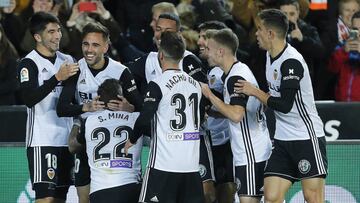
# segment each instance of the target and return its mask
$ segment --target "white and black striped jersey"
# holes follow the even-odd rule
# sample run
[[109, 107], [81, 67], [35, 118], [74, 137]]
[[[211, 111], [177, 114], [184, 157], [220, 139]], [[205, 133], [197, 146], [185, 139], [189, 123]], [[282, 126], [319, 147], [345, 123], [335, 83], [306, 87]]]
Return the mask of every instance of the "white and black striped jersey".
[[306, 62], [298, 51], [289, 44], [287, 44], [284, 50], [275, 58], [273, 60], [267, 52], [266, 71], [266, 77], [269, 88], [269, 92], [272, 97], [282, 97], [285, 95], [281, 95], [280, 90], [285, 89], [297, 89], [294, 102], [289, 113], [283, 113], [275, 110], [276, 124], [275, 139], [282, 140], [304, 140], [316, 137], [321, 137], [325, 135], [323, 129], [323, 124], [317, 112], [315, 105], [311, 80]]
[[[224, 118], [217, 118], [210, 116], [208, 116], [207, 121], [207, 128], [210, 132], [213, 147], [214, 146], [216, 146], [221, 145], [227, 142], [230, 138], [229, 123], [228, 119]], [[218, 93], [221, 98], [219, 99], [223, 100], [223, 96], [224, 84], [222, 78], [223, 74], [224, 74], [223, 70], [219, 67], [213, 67], [208, 73], [207, 78], [208, 76], [208, 82], [209, 88], [213, 90], [217, 93]], [[212, 106], [211, 108], [213, 111], [217, 111], [216, 107]]]
[[245, 80], [257, 86], [259, 86], [253, 74], [246, 64], [239, 62], [235, 62], [226, 77], [224, 83], [224, 103], [232, 105], [239, 105], [245, 107], [245, 112], [242, 121], [236, 123], [229, 120], [229, 126], [231, 135], [230, 140], [233, 153], [235, 166], [238, 166], [256, 163], [267, 160], [269, 158], [271, 150], [271, 143], [266, 123], [266, 119], [263, 110], [263, 106], [259, 100], [255, 97], [251, 96], [248, 97], [243, 94], [239, 94], [234, 91], [234, 84], [240, 79]]
[[[82, 104], [90, 102], [97, 96], [97, 91], [99, 86], [107, 79], [113, 78], [118, 79], [121, 84], [124, 96], [129, 102], [135, 106], [135, 110], [139, 111], [141, 107], [142, 103], [142, 98], [137, 90], [136, 83], [127, 67], [115, 61], [108, 57], [105, 57], [105, 61], [104, 68], [100, 70], [96, 70], [89, 67], [84, 59], [79, 60], [79, 70], [78, 74], [69, 79], [65, 84], [58, 106], [58, 114], [62, 116], [76, 116], [80, 115], [85, 118], [90, 114], [90, 112], [84, 113], [82, 111]], [[74, 94], [75, 96], [76, 104], [73, 103]]]
[[140, 158], [142, 146], [142, 137], [138, 139], [137, 143], [129, 149], [127, 157], [124, 153], [123, 148], [131, 133], [133, 133], [133, 128], [136, 120], [139, 115], [138, 112], [131, 113], [120, 111], [113, 111], [105, 110], [88, 116], [85, 122], [85, 131], [86, 149], [91, 173], [90, 193], [100, 190], [138, 182], [141, 177], [141, 167]]
[[148, 165], [149, 167], [168, 172], [199, 172], [199, 155], [200, 135], [199, 130], [200, 126], [200, 112], [201, 88], [199, 83], [183, 71], [176, 69], [165, 70], [162, 75], [150, 82], [148, 86], [148, 90], [145, 96], [143, 109], [135, 125], [134, 132], [134, 137], [130, 138], [133, 144], [139, 136], [144, 132], [148, 122], [152, 120], [153, 124], [151, 132], [152, 137]]
[[43, 56], [37, 51], [33, 50], [22, 60], [18, 66], [19, 70], [20, 90], [23, 99], [28, 108], [27, 109], [27, 121], [26, 142], [28, 147], [41, 146], [68, 146], [68, 137], [72, 124], [72, 118], [59, 118], [56, 113], [56, 107], [62, 88], [61, 82], [58, 82], [55, 76], [63, 62], [72, 62], [73, 58], [60, 52], [56, 52], [56, 56], [50, 59]]

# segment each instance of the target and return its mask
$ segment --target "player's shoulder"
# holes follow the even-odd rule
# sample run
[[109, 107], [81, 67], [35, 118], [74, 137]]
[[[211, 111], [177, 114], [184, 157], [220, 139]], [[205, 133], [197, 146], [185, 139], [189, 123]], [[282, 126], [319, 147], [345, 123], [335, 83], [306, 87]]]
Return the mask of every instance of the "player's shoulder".
[[69, 61], [71, 63], [76, 62], [76, 61], [71, 55], [63, 53], [59, 51], [56, 52], [57, 58], [58, 58], [64, 61]]

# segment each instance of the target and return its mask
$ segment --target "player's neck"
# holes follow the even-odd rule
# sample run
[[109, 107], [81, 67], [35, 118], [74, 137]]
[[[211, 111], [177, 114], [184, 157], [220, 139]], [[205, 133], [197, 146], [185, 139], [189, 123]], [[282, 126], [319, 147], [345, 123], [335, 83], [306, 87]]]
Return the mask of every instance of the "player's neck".
[[91, 68], [96, 69], [94, 70], [99, 70], [103, 68], [105, 64], [105, 58], [103, 57], [99, 62], [91, 66]]
[[228, 73], [231, 69], [233, 65], [237, 60], [237, 58], [236, 57], [232, 55], [227, 55], [229, 56], [224, 56], [223, 63], [222, 62], [221, 67], [223, 67], [223, 70], [225, 74], [229, 74]]
[[161, 63], [161, 67], [163, 72], [170, 69], [179, 69], [179, 65], [174, 63], [164, 61]]
[[271, 47], [269, 51], [270, 56], [273, 58], [274, 58], [283, 51], [286, 45], [286, 44], [285, 40], [274, 40]]
[[51, 57], [55, 56], [55, 53], [57, 52], [53, 52], [48, 49], [45, 47], [39, 44], [36, 46], [36, 50], [42, 55], [46, 57]]

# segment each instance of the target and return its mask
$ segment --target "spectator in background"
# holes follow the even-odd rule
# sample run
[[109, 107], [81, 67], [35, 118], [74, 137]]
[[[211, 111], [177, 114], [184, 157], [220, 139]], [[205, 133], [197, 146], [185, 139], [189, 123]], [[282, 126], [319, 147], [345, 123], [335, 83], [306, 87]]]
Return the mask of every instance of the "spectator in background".
[[13, 13], [15, 8], [16, 8], [16, 0], [10, 0], [10, 5], [7, 7], [0, 8], [0, 22], [4, 30], [7, 37], [14, 46], [15, 46], [16, 50], [20, 50], [20, 43], [22, 38], [24, 34], [24, 26], [22, 21], [21, 18]]
[[315, 71], [314, 60], [319, 59], [323, 56], [324, 48], [323, 46], [316, 28], [307, 23], [300, 18], [300, 9], [299, 5], [298, 0], [281, 0], [278, 5], [280, 10], [286, 15], [289, 21], [289, 29], [287, 35], [287, 41], [302, 54], [308, 66], [313, 86], [315, 81], [313, 76]]
[[1, 46], [0, 53], [0, 105], [15, 105], [16, 103], [15, 95], [15, 91], [17, 87], [16, 71], [17, 59], [19, 58], [18, 54], [16, 50], [12, 44], [8, 39], [2, 26], [0, 24], [0, 48]]
[[21, 54], [30, 52], [30, 51], [34, 49], [36, 44], [28, 26], [28, 19], [34, 14], [41, 11], [44, 12], [50, 13], [56, 16], [60, 21], [60, 25], [62, 29], [62, 39], [60, 43], [60, 49], [63, 50], [68, 51], [68, 50], [63, 49], [69, 45], [70, 48], [73, 44], [70, 44], [69, 34], [67, 30], [64, 26], [65, 18], [65, 14], [62, 9], [63, 3], [57, 3], [53, 0], [34, 0], [30, 3], [28, 8], [21, 13], [20, 15], [25, 26], [25, 30], [24, 33], [25, 33], [21, 41], [20, 47], [21, 51], [20, 49]]
[[351, 28], [354, 30], [349, 32], [354, 34], [350, 34], [350, 37], [342, 44], [336, 49], [330, 59], [329, 66], [328, 65], [329, 70], [337, 75], [337, 83], [335, 87], [335, 97], [336, 101], [360, 101], [360, 40], [359, 36], [360, 24], [360, 12], [356, 12], [352, 18], [352, 24]]
[[69, 32], [70, 39], [73, 45], [68, 47], [68, 53], [75, 57], [76, 59], [80, 59], [82, 57], [81, 46], [81, 40], [82, 42], [81, 35], [82, 29], [90, 22], [94, 23], [98, 22], [108, 28], [110, 32], [110, 38], [111, 42], [109, 48], [108, 54], [115, 60], [119, 60], [117, 52], [112, 45], [112, 43], [116, 43], [118, 41], [120, 30], [120, 28], [118, 24], [107, 9], [103, 5], [102, 1], [94, 1], [96, 4], [96, 10], [90, 11], [85, 11], [79, 8], [79, 4], [85, 1], [81, 0], [73, 5], [71, 14], [67, 22], [66, 21], [66, 26]]
[[342, 43], [348, 38], [349, 34], [349, 30], [352, 24], [351, 20], [354, 13], [355, 13], [360, 10], [360, 5], [358, 0], [340, 0], [338, 6], [339, 4], [339, 13], [337, 25], [338, 37], [339, 42]]

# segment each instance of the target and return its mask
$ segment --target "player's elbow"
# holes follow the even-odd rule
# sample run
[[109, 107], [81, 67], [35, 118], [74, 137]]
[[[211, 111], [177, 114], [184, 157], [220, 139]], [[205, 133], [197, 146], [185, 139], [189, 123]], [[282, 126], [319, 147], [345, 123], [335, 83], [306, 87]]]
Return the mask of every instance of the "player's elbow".
[[236, 123], [242, 122], [241, 121], [243, 118], [243, 114], [241, 113], [236, 113], [234, 112], [232, 116], [231, 115], [229, 119], [233, 122]]

